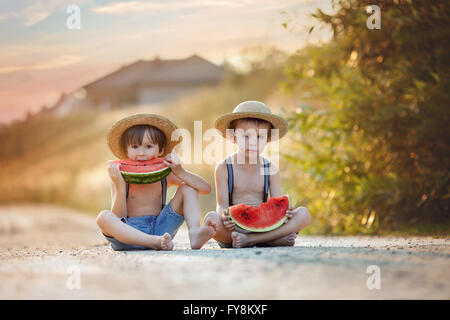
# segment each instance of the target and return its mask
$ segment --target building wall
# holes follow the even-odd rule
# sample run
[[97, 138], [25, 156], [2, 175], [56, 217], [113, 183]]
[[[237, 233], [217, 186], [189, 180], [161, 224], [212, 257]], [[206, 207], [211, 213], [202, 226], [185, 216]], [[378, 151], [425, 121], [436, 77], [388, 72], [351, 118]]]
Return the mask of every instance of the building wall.
[[136, 104], [151, 104], [162, 103], [176, 100], [182, 97], [190, 95], [198, 91], [201, 87], [184, 86], [182, 87], [168, 87], [146, 88], [142, 88], [138, 89], [137, 96]]

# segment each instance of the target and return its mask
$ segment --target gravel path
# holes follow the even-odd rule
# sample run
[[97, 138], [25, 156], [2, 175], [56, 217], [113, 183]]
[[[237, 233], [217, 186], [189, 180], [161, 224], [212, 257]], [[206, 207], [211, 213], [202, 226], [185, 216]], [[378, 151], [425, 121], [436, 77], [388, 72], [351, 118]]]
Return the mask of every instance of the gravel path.
[[[175, 250], [170, 252], [154, 251], [113, 252], [97, 229], [94, 216], [63, 208], [35, 205], [0, 207], [0, 299], [450, 299], [450, 238], [413, 237], [409, 238], [387, 237], [340, 237], [298, 236], [295, 247], [220, 249], [213, 241], [209, 241], [202, 250], [190, 250], [186, 229], [181, 229], [175, 239]], [[368, 289], [367, 282], [369, 277], [373, 279], [377, 272], [367, 272], [369, 265], [379, 271], [380, 288]]]

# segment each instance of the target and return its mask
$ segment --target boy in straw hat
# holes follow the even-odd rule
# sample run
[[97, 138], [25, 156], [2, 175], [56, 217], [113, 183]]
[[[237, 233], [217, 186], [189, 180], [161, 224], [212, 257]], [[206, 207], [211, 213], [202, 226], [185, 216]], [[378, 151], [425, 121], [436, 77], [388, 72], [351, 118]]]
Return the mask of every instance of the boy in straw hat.
[[[137, 161], [145, 161], [164, 156], [164, 163], [171, 168], [171, 173], [160, 182], [141, 185], [127, 184], [121, 175], [119, 169], [120, 163], [110, 164], [108, 169], [111, 182], [112, 202], [112, 209], [101, 211], [97, 218], [97, 223], [114, 250], [151, 249], [173, 250], [172, 239], [185, 219], [189, 229], [190, 244], [193, 249], [200, 249], [215, 233], [215, 226], [211, 221], [201, 227], [198, 194], [207, 194], [211, 192], [211, 188], [208, 182], [201, 177], [186, 170], [181, 166], [179, 158], [171, 151], [179, 141], [171, 141], [172, 132], [177, 128], [171, 121], [161, 116], [152, 114], [137, 114], [118, 121], [111, 129], [108, 135], [108, 145], [113, 153], [120, 159], [127, 159]], [[165, 199], [167, 187], [172, 185], [178, 186], [174, 196], [167, 205]]]
[[280, 175], [274, 164], [260, 156], [268, 142], [283, 137], [287, 131], [287, 122], [282, 118], [271, 113], [270, 109], [263, 103], [256, 101], [247, 101], [238, 105], [232, 113], [223, 115], [216, 120], [215, 126], [225, 138], [229, 139], [238, 146], [238, 151], [225, 159], [216, 166], [215, 174], [217, 207], [217, 212], [210, 212], [205, 218], [205, 223], [216, 225], [216, 234], [214, 238], [221, 247], [248, 247], [256, 245], [267, 246], [293, 246], [298, 232], [310, 224], [311, 216], [305, 207], [295, 208], [291, 206], [286, 213], [287, 217], [286, 223], [273, 231], [257, 233], [251, 233], [236, 227], [227, 213], [227, 207], [241, 203], [257, 206], [262, 202], [266, 202], [270, 191], [270, 197], [276, 197], [281, 195], [280, 184]]

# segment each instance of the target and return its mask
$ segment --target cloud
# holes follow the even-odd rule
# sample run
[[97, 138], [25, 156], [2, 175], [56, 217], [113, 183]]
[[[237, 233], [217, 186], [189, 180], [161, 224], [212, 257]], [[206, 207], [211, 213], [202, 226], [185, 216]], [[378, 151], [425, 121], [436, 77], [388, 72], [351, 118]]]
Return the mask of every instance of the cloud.
[[[25, 26], [31, 26], [46, 19], [57, 10], [65, 9], [71, 3], [67, 1], [55, 0], [45, 0], [23, 1], [6, 1], [0, 2], [0, 20], [17, 19]], [[74, 2], [79, 6], [83, 6], [93, 0], [78, 0]]]
[[26, 70], [35, 70], [50, 69], [63, 67], [81, 62], [86, 59], [82, 56], [72, 55], [62, 55], [55, 58], [42, 61], [41, 62], [29, 65], [19, 66], [0, 67], [0, 74], [4, 73], [8, 73]]
[[50, 14], [50, 12], [45, 12], [39, 11], [41, 12], [34, 12], [32, 11], [27, 14], [25, 23], [23, 24], [26, 26], [30, 26], [39, 22], [46, 19]]
[[209, 0], [211, 1], [189, 0], [182, 1], [160, 2], [151, 2], [135, 1], [127, 2], [115, 2], [102, 6], [92, 8], [92, 11], [99, 14], [124, 15], [124, 14], [154, 11], [174, 11], [184, 9], [215, 7], [237, 7], [242, 5], [238, 2], [232, 1]]
[[35, 24], [46, 19], [51, 14], [51, 10], [47, 10], [50, 8], [44, 8], [39, 2], [24, 8], [18, 8], [9, 12], [5, 12], [0, 15], [0, 20], [16, 19], [18, 18], [23, 21], [24, 26], [30, 26]]

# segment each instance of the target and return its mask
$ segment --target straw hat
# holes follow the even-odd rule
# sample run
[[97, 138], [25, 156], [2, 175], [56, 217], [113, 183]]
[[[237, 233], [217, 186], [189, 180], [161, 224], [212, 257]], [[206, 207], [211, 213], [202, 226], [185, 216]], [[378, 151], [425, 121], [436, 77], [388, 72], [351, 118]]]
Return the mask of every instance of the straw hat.
[[107, 140], [108, 145], [114, 155], [121, 159], [127, 159], [127, 153], [123, 149], [121, 143], [121, 139], [124, 132], [129, 128], [136, 125], [150, 125], [155, 127], [162, 131], [166, 137], [167, 143], [163, 156], [164, 156], [171, 152], [175, 145], [181, 142], [181, 138], [177, 141], [171, 141], [172, 132], [177, 129], [176, 125], [166, 118], [162, 116], [154, 114], [134, 114], [136, 115], [129, 116], [115, 123], [108, 133]]
[[[232, 113], [226, 114], [219, 117], [215, 122], [215, 128], [218, 129], [223, 137], [227, 138], [226, 133], [226, 129], [230, 129], [230, 124], [233, 120], [245, 118], [255, 118], [267, 121], [272, 124], [272, 129], [279, 129], [279, 139], [283, 137], [286, 133], [288, 128], [288, 124], [286, 120], [272, 113], [268, 107], [264, 103], [256, 101], [245, 101], [236, 106]], [[271, 140], [269, 137], [269, 141]]]

